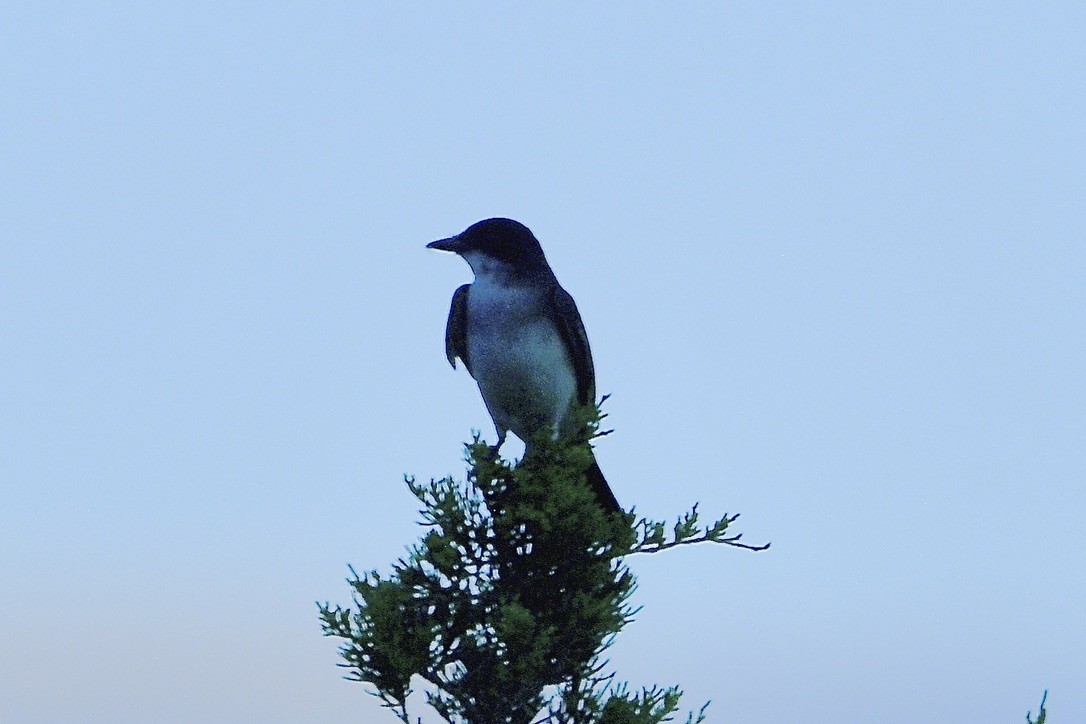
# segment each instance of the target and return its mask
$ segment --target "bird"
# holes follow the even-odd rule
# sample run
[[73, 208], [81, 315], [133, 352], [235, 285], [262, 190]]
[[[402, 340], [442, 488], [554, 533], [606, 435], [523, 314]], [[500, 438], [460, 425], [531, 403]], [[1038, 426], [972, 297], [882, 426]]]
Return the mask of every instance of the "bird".
[[[546, 425], [555, 439], [568, 438], [578, 432], [574, 409], [595, 403], [595, 373], [587, 335], [574, 299], [559, 283], [535, 235], [523, 223], [507, 218], [490, 218], [479, 221], [457, 235], [428, 243], [426, 248], [458, 254], [471, 267], [475, 280], [454, 290], [445, 335], [446, 357], [454, 370], [458, 358], [476, 382], [499, 437], [493, 450], [497, 453], [510, 431], [526, 443], [525, 456], [529, 456], [531, 439]], [[585, 479], [602, 507], [609, 512], [623, 512], [593, 454]]]

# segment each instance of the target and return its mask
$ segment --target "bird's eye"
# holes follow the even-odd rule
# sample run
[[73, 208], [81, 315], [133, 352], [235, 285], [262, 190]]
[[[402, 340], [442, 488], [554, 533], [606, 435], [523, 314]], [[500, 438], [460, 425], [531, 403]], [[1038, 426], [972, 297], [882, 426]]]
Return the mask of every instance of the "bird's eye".
[[507, 244], [503, 243], [501, 239], [496, 235], [491, 234], [487, 236], [484, 242], [484, 246], [491, 255], [499, 259], [506, 259], [509, 255], [509, 249]]

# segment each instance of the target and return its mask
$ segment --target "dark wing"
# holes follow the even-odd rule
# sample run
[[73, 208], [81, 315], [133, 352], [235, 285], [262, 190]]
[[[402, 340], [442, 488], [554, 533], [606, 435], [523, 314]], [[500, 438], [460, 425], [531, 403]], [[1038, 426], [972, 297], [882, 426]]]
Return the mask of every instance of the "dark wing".
[[458, 287], [453, 296], [447, 324], [445, 340], [447, 358], [452, 367], [456, 368], [456, 358], [460, 358], [471, 374], [471, 365], [469, 360], [466, 335], [467, 325], [469, 283]]
[[574, 368], [577, 386], [577, 399], [579, 405], [595, 404], [595, 384], [594, 369], [587, 335], [580, 315], [573, 299], [562, 287], [556, 284], [550, 298], [552, 316], [559, 335], [564, 344]]

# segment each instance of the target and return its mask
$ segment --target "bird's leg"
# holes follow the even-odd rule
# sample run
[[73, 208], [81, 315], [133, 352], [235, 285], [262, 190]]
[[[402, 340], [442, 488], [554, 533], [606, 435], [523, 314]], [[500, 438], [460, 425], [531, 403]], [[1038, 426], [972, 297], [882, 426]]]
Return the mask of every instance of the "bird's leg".
[[496, 444], [489, 447], [489, 460], [493, 461], [497, 459], [499, 455], [499, 451], [505, 440], [508, 431], [501, 430], [497, 430], [498, 438]]

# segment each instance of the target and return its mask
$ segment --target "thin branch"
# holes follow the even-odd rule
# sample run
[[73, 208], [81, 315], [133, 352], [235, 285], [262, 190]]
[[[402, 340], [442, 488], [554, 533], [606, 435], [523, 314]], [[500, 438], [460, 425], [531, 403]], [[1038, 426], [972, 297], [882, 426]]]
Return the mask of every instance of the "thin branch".
[[727, 545], [753, 551], [763, 551], [771, 547], [771, 543], [756, 545], [738, 542], [742, 537], [742, 533], [728, 538], [715, 538], [707, 535], [678, 541], [672, 541], [654, 546], [640, 545], [630, 551], [630, 555], [641, 553], [651, 554], [679, 546], [710, 542]]
[[639, 529], [639, 541], [629, 550], [627, 554], [646, 553], [654, 553], [684, 545], [691, 545], [701, 543], [716, 543], [753, 551], [762, 551], [768, 549], [772, 544], [756, 545], [741, 542], [742, 533], [729, 536], [725, 535], [729, 526], [738, 519], [739, 514], [725, 515], [713, 524], [702, 529], [698, 525], [699, 514], [696, 503], [689, 513], [684, 514], [673, 526], [671, 540], [667, 540], [664, 523], [643, 518], [634, 525], [634, 529]]

